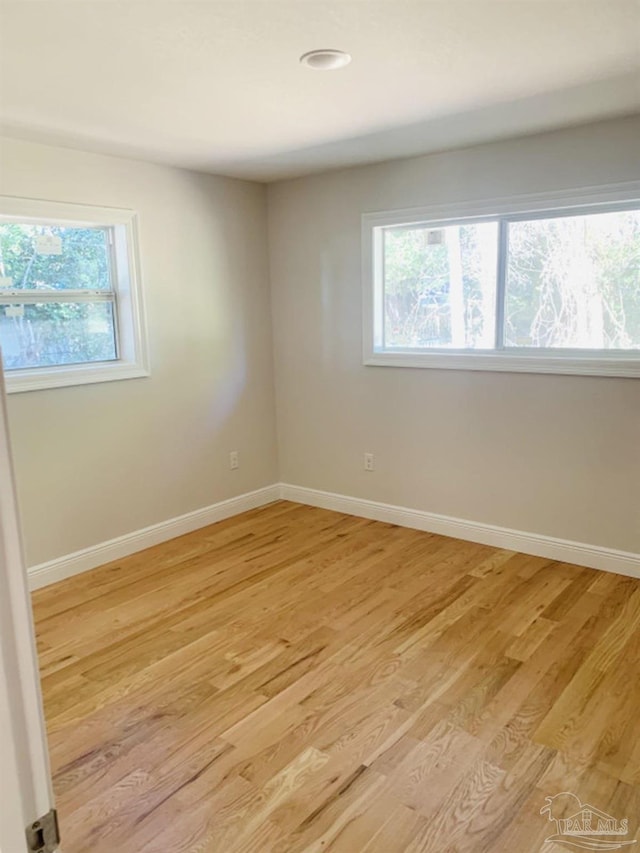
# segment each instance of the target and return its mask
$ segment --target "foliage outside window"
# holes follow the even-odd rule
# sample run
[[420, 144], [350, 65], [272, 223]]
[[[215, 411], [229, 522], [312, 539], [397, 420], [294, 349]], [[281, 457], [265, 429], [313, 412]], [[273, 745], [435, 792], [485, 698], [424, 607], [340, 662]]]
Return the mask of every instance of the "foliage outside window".
[[0, 341], [8, 390], [22, 390], [125, 378], [146, 375], [141, 303], [135, 261], [133, 213], [124, 211], [3, 198], [0, 209]]
[[640, 374], [640, 202], [624, 200], [542, 210], [486, 213], [476, 216], [421, 219], [412, 212], [364, 215], [362, 224], [365, 247], [365, 363], [393, 365], [580, 373], [632, 376]]

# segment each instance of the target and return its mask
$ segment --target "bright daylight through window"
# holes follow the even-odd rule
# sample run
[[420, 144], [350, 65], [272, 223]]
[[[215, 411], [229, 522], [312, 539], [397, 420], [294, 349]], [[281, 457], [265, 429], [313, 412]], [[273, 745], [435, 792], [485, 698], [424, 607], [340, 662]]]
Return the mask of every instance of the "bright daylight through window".
[[409, 212], [394, 222], [394, 213], [363, 216], [365, 251], [365, 363], [372, 364], [640, 376], [640, 202], [623, 202], [531, 212], [411, 221]]
[[0, 343], [9, 392], [126, 378], [147, 375], [140, 298], [135, 256], [133, 212], [26, 200], [5, 198], [0, 201]]

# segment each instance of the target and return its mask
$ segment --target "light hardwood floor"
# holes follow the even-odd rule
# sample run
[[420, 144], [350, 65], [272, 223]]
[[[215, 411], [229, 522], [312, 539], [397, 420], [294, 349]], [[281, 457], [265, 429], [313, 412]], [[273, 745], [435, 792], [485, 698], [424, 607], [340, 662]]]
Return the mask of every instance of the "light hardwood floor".
[[[36, 592], [33, 597], [51, 754], [65, 853], [249, 853], [387, 853], [429, 851], [558, 852], [569, 848], [544, 841], [556, 828], [541, 811], [546, 797], [567, 792], [629, 824], [625, 840], [640, 839], [640, 581], [280, 501]], [[554, 817], [566, 815], [574, 801], [566, 797], [554, 803]]]

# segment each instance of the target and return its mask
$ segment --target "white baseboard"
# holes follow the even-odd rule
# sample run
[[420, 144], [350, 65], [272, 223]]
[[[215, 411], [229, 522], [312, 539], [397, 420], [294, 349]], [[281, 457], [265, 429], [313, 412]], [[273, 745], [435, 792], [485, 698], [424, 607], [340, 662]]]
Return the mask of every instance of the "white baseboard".
[[150, 526], [50, 561], [30, 567], [28, 571], [29, 587], [34, 590], [71, 576], [97, 567], [105, 563], [115, 560], [238, 514], [278, 500], [280, 496], [279, 484], [274, 484]]
[[282, 499], [394, 524], [528, 554], [640, 578], [640, 554], [604, 548], [583, 543], [436, 514], [287, 484], [280, 484], [280, 495]]
[[53, 560], [33, 566], [28, 571], [30, 589], [34, 590], [71, 576], [88, 570], [257, 507], [282, 499], [488, 545], [640, 578], [640, 554], [636, 554], [447, 516], [288, 484], [281, 483], [265, 487], [136, 531]]

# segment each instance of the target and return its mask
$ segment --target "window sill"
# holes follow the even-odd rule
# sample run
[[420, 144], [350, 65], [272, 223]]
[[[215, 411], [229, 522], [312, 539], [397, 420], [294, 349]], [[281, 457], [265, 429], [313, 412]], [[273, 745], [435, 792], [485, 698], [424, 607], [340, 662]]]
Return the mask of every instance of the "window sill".
[[40, 369], [26, 369], [5, 371], [6, 390], [9, 394], [63, 387], [140, 378], [149, 376], [149, 371], [144, 365], [127, 362], [111, 362], [51, 367]]
[[474, 352], [427, 353], [406, 350], [390, 352], [375, 352], [365, 355], [364, 365], [373, 366], [483, 371], [520, 372], [548, 374], [602, 376], [632, 378], [640, 377], [640, 354], [636, 357], [604, 356], [600, 354], [588, 355], [575, 354], [559, 356], [525, 354]]

